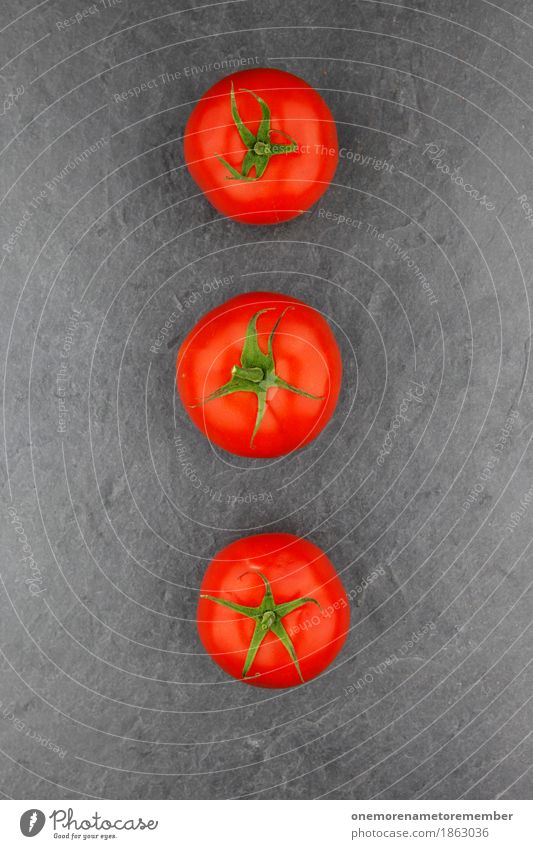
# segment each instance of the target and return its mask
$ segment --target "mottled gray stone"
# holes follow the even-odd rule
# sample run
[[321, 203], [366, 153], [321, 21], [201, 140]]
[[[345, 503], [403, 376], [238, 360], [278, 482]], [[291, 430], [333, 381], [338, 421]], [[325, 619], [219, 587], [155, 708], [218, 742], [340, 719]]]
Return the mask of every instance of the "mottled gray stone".
[[[533, 503], [519, 508], [533, 481], [530, 441], [533, 406], [529, 358], [532, 231], [517, 197], [524, 192], [532, 202], [531, 7], [517, 0], [458, 2], [300, 2], [230, 2], [206, 6], [166, 2], [118, 3], [63, 29], [56, 23], [83, 10], [83, 2], [3, 3], [3, 94], [26, 89], [1, 118], [2, 247], [25, 216], [11, 253], [1, 247], [3, 300], [0, 340], [5, 371], [5, 432], [0, 471], [3, 497], [0, 728], [3, 794], [17, 798], [97, 797], [132, 798], [459, 798], [528, 798], [531, 794], [531, 630], [530, 534]], [[329, 315], [342, 350], [346, 375], [336, 416], [319, 439], [295, 456], [270, 464], [214, 451], [190, 423], [173, 392], [175, 345], [150, 352], [159, 330], [173, 312], [172, 342], [178, 342], [202, 314], [232, 295], [257, 288], [289, 292]], [[224, 72], [208, 66], [236, 56], [291, 70], [322, 90], [338, 123], [342, 155], [334, 183], [316, 207], [292, 222], [271, 228], [247, 228], [220, 218], [202, 197], [184, 167], [181, 137], [193, 102]], [[304, 534], [328, 551], [353, 597], [352, 626], [345, 649], [326, 675], [293, 691], [262, 691], [228, 679], [204, 654], [194, 625], [197, 589], [212, 554], [234, 538], [263, 529]], [[423, 386], [381, 467], [376, 458], [412, 381]], [[467, 194], [423, 152], [430, 143], [445, 151], [439, 158], [486, 198], [491, 210]], [[187, 479], [173, 440], [178, 436], [195, 473], [221, 495], [205, 497]], [[15, 508], [36, 561], [32, 576], [8, 509]], [[58, 432], [58, 375], [65, 378], [66, 432]], [[118, 94], [155, 78], [159, 83], [118, 103]], [[518, 412], [502, 450], [494, 449], [510, 412]], [[247, 493], [271, 493], [267, 504], [236, 502]], [[205, 293], [204, 283], [231, 276], [232, 283]], [[384, 573], [360, 594], [361, 581], [378, 568]], [[432, 304], [415, 267], [426, 276], [437, 301]], [[78, 164], [74, 158], [100, 139], [105, 140]], [[336, 224], [327, 211], [362, 223]], [[402, 651], [411, 634], [425, 630], [413, 645]], [[483, 469], [493, 455], [498, 459], [483, 480]], [[521, 521], [511, 528], [511, 514], [522, 509]], [[36, 733], [64, 751], [52, 752]]]

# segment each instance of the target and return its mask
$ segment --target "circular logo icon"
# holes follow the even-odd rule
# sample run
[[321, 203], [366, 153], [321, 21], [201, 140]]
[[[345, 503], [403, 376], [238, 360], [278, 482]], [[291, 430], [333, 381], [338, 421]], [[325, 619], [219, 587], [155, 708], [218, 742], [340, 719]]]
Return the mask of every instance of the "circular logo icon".
[[45, 824], [46, 818], [43, 812], [37, 809], [30, 809], [23, 813], [20, 819], [20, 829], [23, 835], [27, 837], [32, 837], [36, 835], [41, 831]]

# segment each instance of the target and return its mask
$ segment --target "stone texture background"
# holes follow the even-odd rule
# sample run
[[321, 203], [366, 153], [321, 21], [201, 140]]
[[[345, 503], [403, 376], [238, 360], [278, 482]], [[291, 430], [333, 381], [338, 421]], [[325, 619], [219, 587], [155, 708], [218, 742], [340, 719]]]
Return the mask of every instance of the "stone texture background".
[[[531, 562], [533, 398], [529, 366], [532, 231], [522, 195], [533, 201], [532, 140], [533, 10], [525, 0], [465, 0], [243, 2], [40, 2], [5, 0], [2, 6], [1, 232], [3, 402], [0, 706], [1, 792], [12, 798], [529, 798], [531, 793]], [[343, 352], [346, 377], [337, 416], [318, 440], [296, 456], [270, 463], [237, 459], [213, 450], [189, 422], [174, 395], [174, 347], [149, 350], [170, 315], [173, 341], [182, 337], [201, 315], [233, 294], [259, 288], [284, 291], [307, 300], [330, 317]], [[182, 133], [193, 103], [223, 72], [215, 64], [236, 57], [294, 71], [322, 91], [338, 123], [342, 156], [334, 184], [316, 207], [295, 221], [272, 228], [247, 228], [220, 218], [197, 191], [183, 164]], [[228, 679], [203, 652], [194, 626], [197, 589], [210, 556], [229, 541], [262, 528], [304, 534], [328, 551], [353, 599], [351, 632], [340, 658], [324, 676], [293, 691], [263, 692]], [[376, 458], [413, 380], [423, 387], [420, 403], [411, 402], [382, 466]], [[187, 469], [222, 495], [206, 498], [191, 482]], [[157, 83], [117, 103], [119, 93], [155, 79]], [[452, 180], [454, 167], [460, 173], [477, 198]], [[64, 433], [58, 427], [61, 402], [67, 410]], [[251, 500], [258, 493], [272, 494], [267, 505]], [[362, 594], [359, 587], [377, 569], [377, 577]], [[430, 300], [415, 265], [435, 294]]]

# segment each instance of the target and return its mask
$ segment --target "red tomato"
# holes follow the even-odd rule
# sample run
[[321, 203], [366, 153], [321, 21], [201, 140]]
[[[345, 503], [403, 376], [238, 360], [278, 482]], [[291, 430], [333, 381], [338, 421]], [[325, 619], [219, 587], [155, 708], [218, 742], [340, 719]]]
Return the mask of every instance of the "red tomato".
[[232, 676], [255, 686], [276, 688], [294, 686], [316, 677], [330, 664], [340, 651], [345, 641], [349, 627], [349, 604], [343, 585], [332, 563], [320, 548], [308, 541], [290, 534], [274, 533], [243, 537], [220, 551], [211, 562], [202, 581], [197, 615], [199, 632], [204, 647], [218, 665]]
[[295, 218], [317, 201], [332, 180], [338, 161], [338, 146], [335, 122], [327, 105], [319, 93], [300, 78], [284, 71], [270, 68], [257, 68], [236, 72], [222, 79], [206, 92], [196, 105], [187, 123], [184, 138], [185, 161], [193, 178], [215, 208], [227, 216], [243, 223], [271, 224]]
[[237, 296], [206, 314], [190, 332], [180, 347], [177, 358], [177, 387], [186, 410], [197, 427], [213, 442], [234, 454], [253, 457], [273, 457], [286, 454], [308, 443], [320, 433], [333, 414], [340, 390], [342, 370], [340, 353], [334, 336], [326, 320], [313, 308], [301, 301], [286, 295], [256, 292]]

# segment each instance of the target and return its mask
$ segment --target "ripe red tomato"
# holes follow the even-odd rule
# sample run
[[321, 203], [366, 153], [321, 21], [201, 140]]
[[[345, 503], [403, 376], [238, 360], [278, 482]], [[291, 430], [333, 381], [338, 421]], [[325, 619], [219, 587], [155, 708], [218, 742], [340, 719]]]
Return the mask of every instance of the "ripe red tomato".
[[223, 214], [243, 223], [272, 224], [296, 217], [317, 201], [332, 180], [338, 161], [338, 147], [336, 127], [332, 114], [320, 94], [303, 80], [287, 72], [270, 68], [254, 68], [230, 74], [211, 87], [197, 103], [187, 123], [184, 138], [185, 161], [193, 178], [212, 204]]
[[204, 647], [218, 665], [232, 676], [255, 686], [276, 688], [294, 686], [316, 677], [329, 665], [341, 650], [349, 629], [349, 603], [342, 583], [332, 563], [320, 548], [308, 541], [290, 534], [274, 533], [245, 537], [234, 542], [218, 553], [211, 562], [203, 578], [197, 616], [199, 632]]
[[340, 353], [334, 336], [326, 320], [313, 308], [301, 301], [286, 295], [256, 292], [237, 296], [206, 314], [190, 332], [180, 347], [177, 358], [177, 387], [186, 411], [199, 429], [213, 442], [234, 454], [253, 457], [273, 457], [286, 454], [308, 443], [320, 433], [333, 414], [340, 390], [342, 370]]

